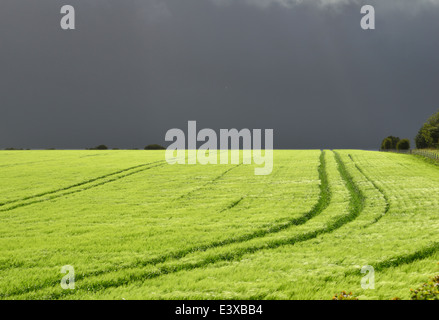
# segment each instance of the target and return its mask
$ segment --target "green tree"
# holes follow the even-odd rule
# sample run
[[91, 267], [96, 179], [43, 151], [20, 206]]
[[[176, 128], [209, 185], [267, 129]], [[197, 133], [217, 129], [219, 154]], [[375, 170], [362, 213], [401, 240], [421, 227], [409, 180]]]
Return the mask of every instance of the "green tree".
[[[381, 145], [381, 149], [384, 150], [396, 149], [397, 147], [397, 145], [400, 140], [400, 138], [399, 137], [389, 136], [383, 140]], [[390, 146], [389, 144], [388, 140], [389, 142], [390, 140]]]
[[94, 148], [91, 149], [93, 150], [108, 150], [108, 147], [105, 145], [100, 145]]
[[420, 129], [415, 139], [417, 149], [428, 148], [439, 148], [439, 111], [438, 111], [428, 119]]
[[409, 150], [410, 148], [410, 141], [407, 139], [403, 139], [399, 141], [397, 145], [397, 149], [398, 151], [403, 150]]
[[390, 136], [387, 138], [391, 139], [392, 143], [392, 145], [391, 149], [396, 149], [397, 147], [397, 145], [400, 140], [400, 138], [398, 137]]
[[425, 138], [425, 135], [423, 131], [421, 129], [416, 136], [415, 138], [416, 148], [419, 149], [423, 149], [428, 148], [428, 144]]
[[150, 144], [152, 145], [148, 145], [143, 149], [148, 150], [165, 150], [166, 148], [160, 145], [156, 144]]
[[381, 150], [388, 150], [392, 149], [392, 140], [389, 138], [385, 138], [382, 142], [381, 146]]

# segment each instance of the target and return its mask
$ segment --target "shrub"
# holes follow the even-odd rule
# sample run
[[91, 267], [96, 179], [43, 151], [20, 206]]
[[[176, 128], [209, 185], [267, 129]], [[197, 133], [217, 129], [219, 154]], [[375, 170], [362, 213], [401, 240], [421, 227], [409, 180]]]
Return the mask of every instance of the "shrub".
[[439, 275], [434, 277], [428, 281], [430, 282], [425, 283], [419, 288], [415, 290], [411, 289], [410, 288], [411, 294], [411, 300], [439, 300]]
[[410, 148], [410, 141], [407, 139], [403, 139], [399, 141], [397, 145], [397, 149], [398, 151], [401, 150], [409, 150]]
[[382, 143], [381, 146], [381, 150], [388, 150], [392, 149], [392, 140], [389, 138], [385, 138]]
[[98, 150], [108, 150], [108, 147], [105, 145], [100, 145], [94, 148], [91, 149]]
[[392, 149], [396, 149], [397, 147], [397, 145], [400, 140], [400, 138], [398, 137], [390, 136], [387, 138], [391, 139], [392, 143]]
[[108, 147], [105, 145], [99, 145], [99, 146], [92, 148], [86, 148], [86, 150], [108, 150]]
[[148, 145], [143, 149], [148, 150], [165, 150], [166, 148], [160, 145], [156, 144], [150, 144], [152, 145]]
[[346, 291], [342, 291], [342, 292], [333, 296], [332, 300], [358, 300], [358, 298], [352, 294], [352, 292], [347, 293]]

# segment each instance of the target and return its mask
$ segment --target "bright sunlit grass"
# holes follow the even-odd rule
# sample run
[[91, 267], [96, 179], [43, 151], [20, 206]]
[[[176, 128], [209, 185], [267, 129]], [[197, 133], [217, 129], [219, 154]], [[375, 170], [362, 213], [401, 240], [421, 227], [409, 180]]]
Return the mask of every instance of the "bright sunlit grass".
[[[409, 288], [414, 288], [439, 271], [436, 263], [439, 259], [439, 167], [416, 156], [351, 150], [325, 151], [275, 151], [273, 174], [265, 176], [254, 176], [254, 165], [168, 165], [164, 159], [164, 151], [4, 151], [0, 152], [0, 297], [4, 299], [136, 299], [331, 299], [334, 294], [344, 290], [353, 292], [362, 299], [409, 298]], [[76, 281], [75, 290], [63, 290], [60, 285], [64, 264], [75, 267]], [[366, 265], [375, 267], [375, 290], [361, 289], [361, 267]]]

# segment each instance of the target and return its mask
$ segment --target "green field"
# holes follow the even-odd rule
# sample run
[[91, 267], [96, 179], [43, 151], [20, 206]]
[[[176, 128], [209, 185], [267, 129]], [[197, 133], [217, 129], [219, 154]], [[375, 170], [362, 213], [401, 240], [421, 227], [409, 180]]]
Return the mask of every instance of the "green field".
[[[255, 177], [253, 165], [168, 165], [164, 160], [164, 151], [0, 151], [0, 299], [331, 299], [334, 294], [343, 290], [351, 291], [361, 299], [409, 299], [410, 289], [417, 287], [439, 272], [439, 167], [417, 156], [400, 154], [350, 150], [311, 150], [307, 151], [275, 151], [273, 174]], [[63, 265], [71, 265], [76, 270], [75, 290], [63, 290], [60, 285]], [[375, 289], [363, 290], [360, 282], [364, 275], [359, 271], [365, 264], [375, 268]]]

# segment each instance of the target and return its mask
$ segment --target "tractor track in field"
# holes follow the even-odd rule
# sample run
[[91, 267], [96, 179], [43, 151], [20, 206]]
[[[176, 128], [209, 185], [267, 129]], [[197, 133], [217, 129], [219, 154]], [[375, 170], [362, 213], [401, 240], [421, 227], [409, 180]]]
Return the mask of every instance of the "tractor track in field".
[[[199, 261], [163, 266], [151, 271], [137, 272], [121, 278], [106, 280], [93, 284], [85, 284], [83, 289], [93, 292], [131, 284], [157, 278], [162, 276], [176, 273], [182, 271], [189, 271], [209, 266], [219, 262], [223, 262], [240, 261], [244, 255], [256, 253], [261, 250], [278, 248], [282, 246], [295, 244], [313, 239], [321, 235], [331, 233], [357, 218], [361, 213], [364, 208], [364, 196], [353, 180], [346, 168], [338, 153], [333, 151], [338, 166], [338, 170], [350, 194], [349, 209], [349, 213], [342, 217], [335, 219], [325, 227], [289, 238], [285, 238], [234, 250], [228, 252], [210, 256]], [[54, 293], [50, 294], [50, 299], [58, 299], [75, 293], [65, 290], [59, 293]], [[147, 265], [138, 265], [131, 267], [133, 268], [142, 267]], [[78, 280], [86, 278], [81, 276]], [[95, 276], [100, 274], [93, 273]]]
[[228, 211], [232, 209], [238, 205], [246, 198], [245, 196], [241, 196], [239, 200], [234, 201], [228, 206], [219, 211], [219, 213], [222, 213]]
[[[340, 156], [337, 152], [333, 151], [334, 157], [337, 163], [337, 168], [350, 194], [349, 207], [349, 214], [334, 219], [325, 227], [288, 238], [284, 238], [233, 250], [204, 258], [199, 261], [183, 263], [178, 264], [178, 260], [194, 252], [202, 252], [209, 249], [239, 242], [245, 242], [253, 238], [262, 237], [270, 233], [275, 233], [292, 225], [275, 226], [271, 232], [267, 230], [262, 230], [252, 233], [252, 238], [247, 235], [233, 239], [229, 239], [208, 245], [198, 247], [184, 250], [127, 266], [117, 268], [118, 271], [126, 269], [147, 267], [149, 265], [154, 266], [161, 263], [166, 263], [167, 260], [177, 260], [177, 263], [172, 264], [159, 267], [152, 271], [137, 272], [121, 278], [106, 280], [93, 284], [84, 285], [84, 289], [93, 292], [144, 281], [175, 273], [182, 271], [189, 271], [209, 266], [218, 262], [225, 262], [238, 261], [242, 259], [244, 255], [253, 254], [265, 249], [273, 249], [314, 239], [321, 235], [331, 233], [357, 218], [363, 210], [365, 197], [353, 180]], [[322, 197], [321, 196], [317, 205], [307, 214], [309, 218], [305, 220], [304, 217], [297, 219], [301, 225], [325, 209], [329, 203], [320, 203]], [[321, 163], [319, 173], [324, 172], [326, 182], [325, 186], [322, 180], [321, 187], [321, 191], [330, 199], [330, 192], [326, 175], [325, 164]], [[103, 270], [88, 274], [76, 275], [76, 281], [104, 274], [114, 272], [113, 270]], [[37, 291], [49, 287], [50, 285], [44, 285], [39, 287], [35, 287], [30, 290], [18, 290], [7, 294], [7, 297], [26, 293], [32, 291]], [[75, 293], [70, 291], [65, 290], [59, 293], [54, 293], [50, 294], [50, 299], [58, 299]], [[59, 285], [58, 280], [51, 285]], [[320, 159], [324, 159], [323, 151]]]
[[[341, 177], [345, 182], [346, 186], [350, 193], [349, 213], [345, 216], [336, 219], [326, 227], [289, 238], [282, 239], [239, 249], [226, 253], [211, 256], [196, 262], [192, 262], [161, 267], [154, 271], [149, 271], [132, 274], [122, 279], [107, 280], [96, 284], [88, 285], [86, 290], [96, 291], [119, 286], [131, 284], [135, 282], [143, 281], [182, 271], [188, 271], [208, 266], [218, 262], [227, 261], [240, 261], [245, 254], [252, 254], [265, 249], [274, 249], [282, 246], [295, 244], [313, 239], [320, 235], [330, 233], [338, 229], [344, 225], [356, 219], [361, 213], [364, 208], [364, 202], [365, 198], [352, 179], [338, 153], [334, 152], [335, 157]], [[60, 298], [70, 292], [64, 292], [59, 295], [54, 294], [53, 298]], [[148, 264], [139, 264], [131, 268], [143, 267]], [[162, 263], [167, 260], [162, 261], [155, 261], [155, 264]], [[221, 245], [230, 244], [223, 241]], [[196, 250], [200, 252], [206, 250]], [[173, 257], [177, 259], [183, 257]], [[328, 186], [324, 186], [324, 190]], [[268, 235], [267, 231], [264, 235]]]
[[[439, 242], [434, 242], [420, 249], [410, 253], [396, 256], [385, 260], [368, 263], [373, 267], [375, 271], [380, 271], [391, 268], [413, 263], [417, 261], [423, 260], [428, 258], [439, 252]], [[342, 273], [346, 276], [358, 275], [360, 273], [360, 269], [351, 269]]]
[[27, 200], [59, 192], [60, 191], [64, 191], [76, 187], [83, 185], [99, 180], [115, 175], [131, 170], [150, 165], [156, 163], [161, 162], [163, 161], [155, 161], [157, 162], [146, 163], [148, 164], [143, 164], [135, 166], [120, 170], [100, 176], [71, 185], [60, 189], [53, 190], [46, 192], [37, 194], [30, 196], [28, 196], [24, 198], [7, 201], [0, 203], [0, 207], [9, 204]]
[[[15, 167], [25, 165], [41, 163], [54, 162], [60, 161], [56, 159], [47, 159], [45, 160], [33, 161], [29, 162], [13, 163], [8, 164], [0, 165], [0, 168], [4, 168], [7, 167], [7, 168], [11, 167]], [[109, 155], [109, 153], [104, 153], [106, 154], [97, 154], [81, 156], [74, 158], [73, 157], [69, 159], [69, 158], [63, 160], [69, 161], [70, 160], [75, 160], [83, 158], [90, 157], [100, 156]]]
[[[369, 264], [373, 266], [375, 271], [382, 271], [387, 269], [409, 264], [426, 259], [430, 257], [439, 252], [439, 242], [433, 242], [433, 243], [420, 249], [408, 254], [395, 256], [395, 257]], [[112, 283], [106, 283], [106, 286], [94, 286], [92, 290], [94, 289], [96, 291], [104, 289], [111, 287], [115, 287], [121, 285], [133, 284], [131, 283], [134, 282], [130, 279], [132, 281], [124, 281], [119, 284], [115, 285]], [[61, 293], [54, 293], [49, 295], [46, 299], [58, 299], [72, 294], [75, 292], [68, 291], [64, 291]], [[360, 269], [355, 268], [346, 271], [342, 273], [344, 277], [353, 276], [358, 276]], [[8, 298], [12, 297], [12, 294], [0, 294], [0, 298]], [[145, 278], [137, 279], [137, 276], [133, 281], [140, 281], [145, 280]], [[24, 292], [20, 292], [19, 294], [24, 294], [29, 291]], [[185, 269], [177, 270], [174, 272], [182, 271]], [[56, 285], [59, 283], [57, 282], [52, 285]]]
[[[300, 225], [305, 223], [323, 211], [330, 203], [331, 197], [326, 169], [325, 153], [323, 150], [320, 155], [320, 164], [318, 169], [320, 184], [319, 188], [320, 190], [319, 199], [312, 209], [302, 216], [276, 225], [267, 225], [256, 231], [237, 237], [214, 242], [200, 246], [189, 248], [143, 261], [137, 261], [136, 263], [116, 268], [119, 270], [129, 269], [139, 267], [153, 266], [171, 260], [179, 260], [190, 254], [197, 252], [204, 252], [208, 250], [232, 244], [241, 243], [257, 238], [260, 238], [270, 234], [274, 234], [295, 225]], [[30, 291], [37, 291], [52, 286], [58, 285], [58, 279], [52, 283], [41, 286], [34, 287], [27, 291], [19, 290], [11, 292], [7, 296], [23, 294]], [[113, 272], [113, 269], [109, 270], [102, 270], [86, 274], [76, 275], [76, 281], [89, 277], [98, 276]], [[233, 169], [239, 166], [239, 165], [227, 170], [197, 190], [209, 185], [214, 181], [218, 180]], [[242, 202], [246, 197], [242, 196], [239, 200], [235, 201], [220, 212], [232, 209]]]
[[42, 160], [40, 161], [34, 161], [30, 162], [16, 163], [0, 165], [0, 168], [7, 168], [20, 166], [25, 165], [40, 163], [43, 163], [57, 161], [55, 160]]
[[[98, 291], [113, 287], [132, 284], [136, 282], [140, 282], [181, 271], [188, 271], [207, 266], [222, 261], [240, 261], [245, 254], [250, 254], [265, 249], [271, 249], [286, 245], [293, 245], [297, 243], [313, 239], [320, 235], [331, 233], [346, 224], [357, 218], [361, 213], [364, 208], [364, 203], [365, 197], [352, 178], [339, 154], [334, 151], [334, 155], [337, 163], [339, 172], [343, 179], [350, 194], [349, 207], [350, 205], [349, 213], [342, 217], [334, 219], [331, 224], [324, 228], [308, 232], [288, 239], [284, 239], [270, 242], [264, 245], [255, 246], [225, 253], [195, 262], [170, 265], [161, 267], [154, 271], [138, 272], [122, 278], [106, 280], [98, 283], [93, 283], [80, 288], [82, 290]], [[425, 259], [433, 255], [439, 251], [439, 242], [433, 242], [432, 244], [411, 253], [400, 255], [372, 264], [376, 271], [412, 263], [416, 261]], [[349, 154], [348, 155], [353, 162], [356, 168], [383, 196], [386, 203], [384, 210], [385, 212], [379, 219], [389, 211], [390, 207], [390, 202], [384, 191], [372, 180], [363, 171]], [[178, 259], [196, 251], [206, 251], [209, 247], [204, 250], [197, 250], [189, 252], [180, 257], [177, 257], [178, 253], [171, 254], [161, 262], [161, 257], [131, 266], [132, 268], [161, 263], [171, 259]], [[33, 288], [29, 290], [20, 290], [6, 294], [0, 294], [0, 298], [7, 298], [16, 295], [25, 294], [29, 292], [47, 288], [53, 285], [60, 285], [58, 281], [51, 283], [46, 283], [40, 287]], [[69, 295], [74, 294], [73, 290], [66, 290], [59, 293], [56, 292], [48, 295], [49, 298], [62, 298]], [[76, 279], [78, 280], [85, 279], [89, 276], [98, 276], [105, 273], [110, 273], [114, 270], [105, 270], [95, 273], [83, 274]], [[346, 276], [353, 275], [358, 275], [359, 269], [351, 269], [343, 272]], [[242, 197], [236, 205], [237, 205], [246, 197]], [[117, 267], [118, 270], [124, 269]], [[156, 259], [155, 263], [151, 262]]]
[[[143, 171], [150, 169], [148, 166], [155, 164], [163, 164], [164, 166], [167, 162], [164, 160], [160, 160], [152, 162], [138, 165], [127, 168], [113, 172], [84, 181], [62, 188], [41, 193], [19, 199], [12, 200], [0, 202], [0, 213], [1, 212], [9, 211], [16, 208], [21, 206], [14, 206], [13, 208], [3, 209], [1, 207], [11, 204], [39, 198], [50, 195], [65, 191], [95, 182], [113, 176], [129, 171], [141, 168], [145, 169], [140, 170], [121, 176], [121, 178]], [[112, 182], [118, 179], [110, 179], [112, 180], [107, 182]], [[97, 187], [103, 184], [96, 184]], [[34, 203], [43, 202], [41, 201], [36, 201]], [[87, 188], [82, 190], [87, 190], [91, 188]], [[47, 160], [50, 161], [56, 161], [54, 160]], [[102, 156], [99, 153], [98, 156]], [[96, 156], [95, 154], [90, 156]], [[160, 166], [162, 165], [157, 165], [157, 167]], [[58, 197], [53, 197], [58, 199]], [[48, 199], [49, 200], [53, 198]]]
[[12, 210], [18, 208], [59, 198], [68, 195], [88, 190], [112, 182], [117, 181], [123, 178], [158, 167], [165, 165], [166, 161], [157, 161], [146, 164], [139, 165], [121, 170], [82, 182], [63, 188], [19, 199], [6, 202], [0, 204], [0, 212], [7, 212]]
[[352, 155], [348, 154], [349, 157], [354, 164], [357, 169], [374, 187], [378, 192], [382, 195], [385, 202], [385, 207], [383, 213], [372, 222], [365, 225], [363, 228], [367, 227], [376, 223], [387, 214], [390, 209], [391, 204], [390, 203], [389, 197], [387, 195], [384, 191], [384, 189], [377, 185], [375, 181], [368, 176], [363, 170], [356, 162], [353, 158]]
[[242, 163], [226, 170], [219, 175], [214, 178], [203, 185], [192, 190], [186, 193], [175, 199], [175, 201], [178, 201], [187, 197], [194, 193], [207, 187], [210, 185], [214, 184], [214, 183], [222, 178], [231, 171], [235, 169], [236, 169], [242, 165]]

